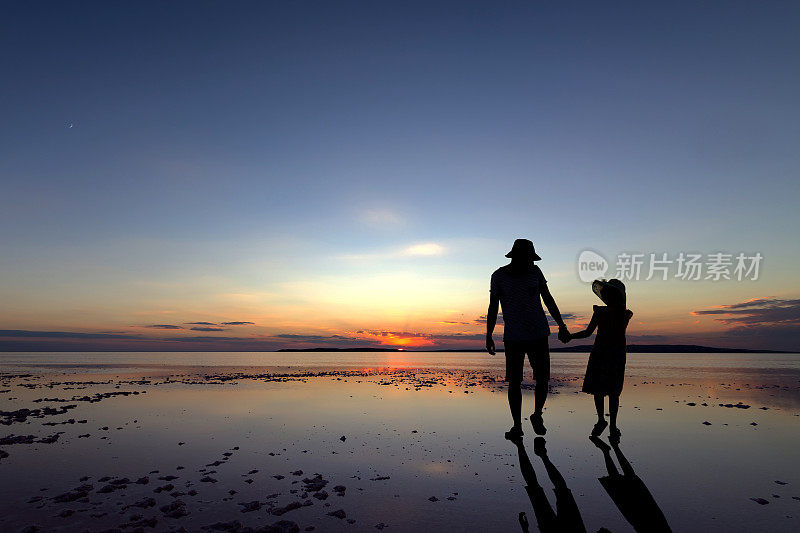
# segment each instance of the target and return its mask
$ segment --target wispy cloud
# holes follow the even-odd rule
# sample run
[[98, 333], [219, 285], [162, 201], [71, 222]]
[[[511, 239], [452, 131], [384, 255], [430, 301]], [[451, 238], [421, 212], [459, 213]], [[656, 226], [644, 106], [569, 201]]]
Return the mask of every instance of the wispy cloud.
[[223, 322], [220, 324], [225, 325], [231, 326], [248, 325], [252, 325], [256, 324], [254, 322], [244, 321], [234, 321], [230, 322]]
[[140, 326], [142, 327], [156, 329], [174, 330], [181, 329], [185, 329], [181, 326], [169, 324], [156, 324], [154, 325], [150, 325]]
[[139, 339], [144, 338], [139, 335], [132, 334], [98, 333], [71, 332], [61, 331], [41, 331], [19, 330], [0, 330], [0, 337], [29, 338], [71, 339]]
[[191, 325], [201, 325], [214, 326], [218, 324], [211, 322], [209, 322], [199, 321], [197, 322], [187, 322], [184, 324]]
[[722, 305], [709, 309], [693, 311], [692, 314], [697, 316], [704, 315], [715, 315], [715, 319], [729, 325], [743, 325], [747, 326], [771, 324], [786, 324], [800, 325], [800, 299], [781, 299], [769, 297], [764, 297], [728, 305]]
[[405, 248], [401, 253], [401, 255], [408, 256], [436, 256], [443, 255], [446, 250], [442, 245], [434, 242], [430, 242], [426, 243], [421, 243], [412, 245]]
[[794, 351], [800, 350], [800, 299], [786, 299], [771, 297], [762, 297], [731, 304], [716, 306], [712, 308], [693, 311], [692, 316], [709, 316], [730, 327], [726, 330], [715, 334], [717, 338], [730, 345], [758, 348], [784, 349]]
[[193, 331], [204, 331], [208, 332], [213, 331], [226, 331], [226, 328], [207, 326], [199, 326], [190, 328]]

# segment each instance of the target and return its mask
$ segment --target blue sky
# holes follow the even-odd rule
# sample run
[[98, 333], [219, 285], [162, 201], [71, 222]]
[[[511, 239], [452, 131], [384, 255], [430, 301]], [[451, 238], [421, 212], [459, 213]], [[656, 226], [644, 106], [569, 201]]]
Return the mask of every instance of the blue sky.
[[[434, 324], [461, 315], [472, 318], [484, 312], [488, 278], [514, 237], [531, 237], [546, 260], [541, 264], [563, 308], [585, 314], [594, 300], [573, 273], [576, 254], [588, 247], [604, 252], [760, 251], [765, 257], [763, 278], [751, 284], [634, 283], [631, 295], [645, 321], [631, 330], [675, 337], [685, 330], [720, 334], [726, 326], [712, 319], [693, 326], [691, 311], [766, 297], [791, 300], [800, 296], [794, 272], [799, 256], [796, 236], [800, 130], [798, 5], [794, 2], [618, 3], [527, 1], [505, 3], [439, 2], [69, 3], [10, 4], [3, 6], [0, 65], [6, 74], [0, 92], [4, 128], [0, 129], [0, 276], [0, 297], [9, 304], [0, 317], [0, 329], [35, 331], [118, 331], [156, 322], [160, 312], [183, 322], [202, 316], [256, 322], [246, 335], [341, 334], [366, 328], [448, 335]], [[800, 348], [796, 319], [779, 345], [781, 349]]]

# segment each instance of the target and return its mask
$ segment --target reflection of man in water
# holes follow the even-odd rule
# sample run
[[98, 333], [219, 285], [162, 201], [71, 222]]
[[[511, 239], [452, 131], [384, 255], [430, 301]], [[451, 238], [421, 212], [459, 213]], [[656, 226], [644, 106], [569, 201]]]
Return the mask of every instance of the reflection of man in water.
[[494, 356], [495, 346], [492, 336], [498, 314], [498, 304], [502, 307], [504, 330], [503, 340], [505, 348], [506, 366], [506, 379], [509, 384], [508, 399], [514, 425], [506, 434], [506, 438], [512, 439], [523, 436], [521, 424], [521, 406], [522, 402], [521, 385], [526, 353], [533, 369], [536, 382], [535, 389], [535, 411], [530, 417], [535, 432], [540, 435], [547, 433], [541, 415], [547, 397], [550, 368], [548, 338], [550, 331], [542, 306], [542, 300], [559, 328], [559, 339], [563, 340], [568, 333], [557, 306], [547, 287], [547, 283], [540, 269], [533, 262], [541, 259], [536, 253], [532, 242], [526, 239], [517, 239], [507, 257], [511, 258], [511, 263], [498, 269], [491, 276], [490, 302], [487, 314], [486, 349]]
[[[598, 479], [625, 518], [638, 533], [672, 533], [663, 513], [643, 481], [636, 475], [631, 465], [622, 453], [619, 447], [619, 438], [609, 438], [610, 446], [597, 436], [593, 436], [589, 439], [602, 451], [608, 474]], [[610, 454], [612, 447], [622, 470], [622, 474], [618, 471]]]
[[[545, 439], [538, 436], [534, 441], [534, 453], [541, 458], [551, 482], [554, 484], [554, 490], [556, 497], [556, 510], [554, 511], [537, 479], [521, 438], [516, 438], [512, 440], [518, 449], [520, 468], [526, 483], [526, 489], [533, 507], [539, 531], [543, 533], [587, 533], [578, 507], [571, 492], [561, 474], [549, 459], [545, 445]], [[523, 511], [519, 516], [520, 524], [524, 533], [529, 532], [529, 524], [526, 516]]]

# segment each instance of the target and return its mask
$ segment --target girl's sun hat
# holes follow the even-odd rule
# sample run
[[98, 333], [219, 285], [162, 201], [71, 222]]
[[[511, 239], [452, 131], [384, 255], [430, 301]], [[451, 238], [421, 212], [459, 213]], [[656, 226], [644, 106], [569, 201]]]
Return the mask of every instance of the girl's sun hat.
[[625, 285], [620, 280], [616, 279], [604, 280], [606, 279], [597, 279], [592, 284], [592, 289], [595, 294], [602, 299], [601, 293], [604, 288], [610, 288], [614, 290], [619, 291], [624, 297], [625, 293]]

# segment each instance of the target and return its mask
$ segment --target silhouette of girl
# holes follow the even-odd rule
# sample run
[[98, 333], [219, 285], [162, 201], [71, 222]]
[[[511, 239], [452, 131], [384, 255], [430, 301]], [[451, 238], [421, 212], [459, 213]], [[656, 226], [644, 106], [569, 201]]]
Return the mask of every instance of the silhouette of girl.
[[595, 436], [600, 435], [608, 425], [604, 417], [604, 397], [608, 396], [609, 410], [612, 436], [619, 437], [621, 433], [617, 425], [617, 417], [619, 406], [619, 396], [622, 392], [626, 359], [626, 346], [625, 331], [633, 313], [626, 308], [626, 299], [625, 286], [619, 279], [593, 281], [592, 289], [607, 306], [593, 306], [594, 311], [590, 322], [585, 330], [569, 335], [570, 339], [588, 338], [597, 328], [597, 334], [589, 358], [582, 391], [593, 395], [597, 412], [598, 420], [591, 433]]
[[[589, 439], [602, 451], [608, 474], [598, 479], [617, 507], [637, 533], [672, 533], [665, 516], [647, 487], [634, 471], [631, 465], [620, 449], [618, 438], [609, 438], [610, 446], [594, 435]], [[612, 448], [622, 469], [622, 473], [617, 469], [610, 454]]]

